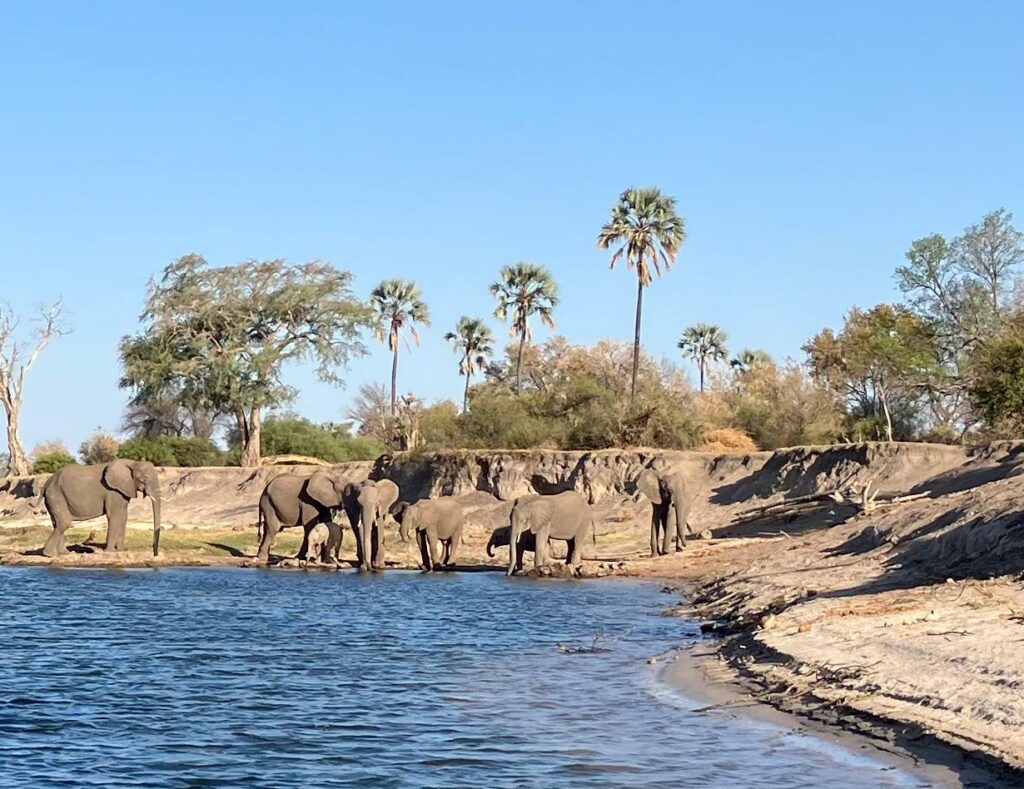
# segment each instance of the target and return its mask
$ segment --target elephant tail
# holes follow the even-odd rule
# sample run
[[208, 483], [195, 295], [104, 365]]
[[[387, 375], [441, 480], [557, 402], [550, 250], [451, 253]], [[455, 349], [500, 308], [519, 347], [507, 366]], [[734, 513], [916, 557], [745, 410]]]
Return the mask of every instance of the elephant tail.
[[262, 506], [258, 507], [257, 528], [257, 544], [261, 546], [265, 527], [265, 520]]

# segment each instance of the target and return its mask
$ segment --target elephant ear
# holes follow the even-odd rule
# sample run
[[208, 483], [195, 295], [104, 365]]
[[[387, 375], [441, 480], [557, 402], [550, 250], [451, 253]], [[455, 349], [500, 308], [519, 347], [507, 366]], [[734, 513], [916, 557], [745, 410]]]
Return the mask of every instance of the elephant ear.
[[307, 495], [315, 501], [325, 507], [337, 507], [340, 503], [333, 481], [328, 475], [317, 472], [312, 475], [307, 482], [306, 489]]
[[407, 502], [400, 502], [391, 507], [391, 515], [399, 524], [403, 523], [407, 511], [411, 505]]
[[397, 485], [390, 480], [385, 479], [377, 482], [378, 497], [380, 512], [385, 515], [388, 514], [392, 507], [397, 502], [399, 494], [399, 489]]
[[117, 491], [130, 500], [136, 495], [137, 489], [131, 465], [126, 460], [116, 460], [107, 464], [103, 472], [102, 478], [105, 485], [112, 489]]
[[652, 469], [648, 469], [641, 474], [636, 483], [638, 489], [654, 504], [661, 504], [662, 500], [659, 477], [656, 471]]

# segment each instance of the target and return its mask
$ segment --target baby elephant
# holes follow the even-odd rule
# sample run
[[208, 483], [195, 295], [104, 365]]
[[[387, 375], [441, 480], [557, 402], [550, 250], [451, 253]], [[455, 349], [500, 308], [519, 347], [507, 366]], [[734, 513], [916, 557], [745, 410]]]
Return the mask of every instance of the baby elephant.
[[[412, 532], [416, 532], [421, 558], [421, 567], [428, 573], [439, 565], [448, 566], [453, 564], [461, 542], [464, 519], [462, 507], [455, 501], [450, 498], [420, 500], [413, 504], [402, 504], [395, 509], [393, 516], [400, 524], [400, 536], [403, 542], [408, 542]], [[436, 549], [439, 541], [443, 546], [443, 552]]]
[[343, 536], [343, 529], [338, 523], [331, 522], [316, 524], [307, 532], [305, 557], [306, 561], [328, 563], [332, 560], [336, 563], [340, 560], [341, 547]]
[[[494, 557], [494, 549], [509, 545], [511, 537], [511, 526], [502, 526], [494, 529], [487, 543], [486, 550], [488, 557]], [[532, 532], [523, 532], [518, 541], [516, 561], [516, 570], [520, 572], [523, 568], [523, 558], [526, 551], [535, 552], [536, 539]]]

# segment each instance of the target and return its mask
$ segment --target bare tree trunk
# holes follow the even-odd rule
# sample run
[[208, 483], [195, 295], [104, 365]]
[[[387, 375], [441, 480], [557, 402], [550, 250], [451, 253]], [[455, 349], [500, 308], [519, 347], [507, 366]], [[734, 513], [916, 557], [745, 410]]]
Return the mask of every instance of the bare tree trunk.
[[700, 360], [698, 363], [699, 373], [699, 391], [704, 394], [705, 388], [705, 370], [704, 361]]
[[466, 374], [466, 379], [464, 391], [463, 414], [468, 413], [468, 395], [470, 380], [470, 376], [468, 372]]
[[644, 286], [638, 276], [638, 284], [633, 358], [630, 397], [631, 402], [635, 399], [639, 366], [639, 361], [641, 334], [641, 325], [643, 290]]
[[8, 463], [8, 473], [12, 476], [24, 476], [30, 473], [27, 457], [21, 441], [19, 425], [20, 417], [20, 404], [12, 405], [4, 403], [7, 413], [7, 439], [9, 456]]
[[886, 422], [886, 431], [887, 441], [891, 443], [893, 440], [893, 428], [891, 414], [888, 405], [887, 397], [884, 390], [880, 390], [880, 399]]
[[237, 409], [236, 414], [242, 439], [242, 446], [241, 467], [259, 467], [261, 459], [261, 407], [253, 406], [247, 418], [243, 408]]
[[516, 377], [515, 394], [519, 395], [521, 390], [522, 370], [522, 365], [524, 349], [526, 341], [526, 329], [525, 325], [521, 330], [517, 356]]
[[399, 350], [397, 342], [396, 342], [393, 353], [393, 357], [391, 377], [391, 416], [394, 417], [397, 415], [397, 378]]

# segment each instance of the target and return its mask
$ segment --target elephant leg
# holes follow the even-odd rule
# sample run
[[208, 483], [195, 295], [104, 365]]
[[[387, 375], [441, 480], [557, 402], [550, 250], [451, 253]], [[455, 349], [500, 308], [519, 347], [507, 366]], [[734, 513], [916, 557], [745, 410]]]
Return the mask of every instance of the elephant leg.
[[438, 548], [436, 531], [428, 529], [424, 531], [427, 545], [429, 564], [428, 566], [431, 571], [438, 567], [440, 563], [438, 560], [437, 551]]
[[459, 526], [453, 534], [448, 545], [448, 552], [446, 564], [454, 565], [459, 548], [461, 548], [462, 530]]
[[273, 512], [264, 514], [264, 526], [262, 538], [257, 553], [257, 559], [264, 562], [269, 561], [269, 553], [274, 537], [278, 534], [282, 527], [281, 522]]
[[385, 536], [383, 526], [379, 524], [374, 526], [373, 530], [374, 540], [374, 553], [372, 565], [374, 569], [385, 569], [386, 562], [385, 551]]
[[653, 558], [659, 556], [659, 520], [658, 505], [652, 505], [652, 509], [650, 531], [650, 556]]
[[515, 566], [518, 571], [522, 571], [524, 562], [524, 558], [526, 550], [526, 545], [525, 540], [521, 539], [515, 543], [516, 558], [516, 562]]
[[72, 523], [70, 512], [65, 503], [61, 502], [46, 503], [50, 512], [53, 529], [42, 549], [43, 556], [56, 557], [65, 552], [65, 533]]
[[674, 507], [667, 504], [664, 516], [664, 531], [662, 551], [663, 554], [670, 554], [673, 550], [673, 543], [677, 535], [677, 521]]
[[579, 566], [582, 562], [582, 545], [585, 534], [581, 533], [569, 541], [566, 564], [573, 566]]
[[429, 572], [430, 570], [430, 558], [427, 546], [425, 533], [421, 530], [417, 530], [416, 533], [417, 544], [420, 555], [420, 569]]
[[124, 551], [128, 506], [127, 500], [116, 498], [107, 506], [107, 530], [105, 551]]
[[539, 532], [534, 532], [535, 538], [535, 568], [542, 568], [547, 562], [548, 531], [545, 529]]
[[676, 551], [682, 551], [686, 545], [686, 534], [688, 527], [687, 518], [684, 514], [681, 518], [678, 512], [675, 514], [676, 528], [676, 536], [677, 544]]

